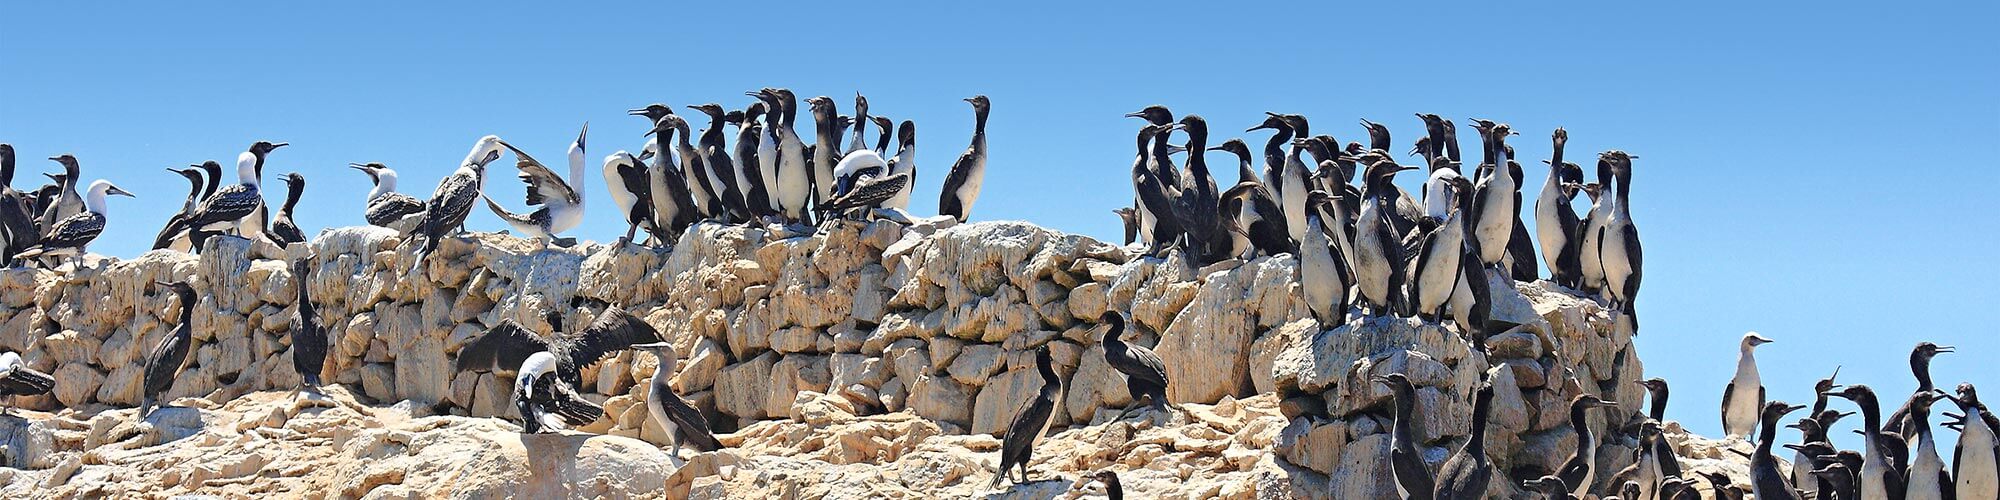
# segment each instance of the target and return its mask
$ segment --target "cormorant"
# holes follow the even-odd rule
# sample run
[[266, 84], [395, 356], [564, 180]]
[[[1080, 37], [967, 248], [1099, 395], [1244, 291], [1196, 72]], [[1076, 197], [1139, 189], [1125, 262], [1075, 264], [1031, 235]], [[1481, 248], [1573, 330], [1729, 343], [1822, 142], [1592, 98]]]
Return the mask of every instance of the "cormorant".
[[1159, 356], [1146, 347], [1125, 342], [1122, 337], [1129, 320], [1123, 312], [1112, 310], [1102, 314], [1098, 320], [1107, 328], [1100, 338], [1105, 362], [1126, 377], [1126, 388], [1135, 401], [1119, 414], [1119, 419], [1137, 407], [1139, 398], [1145, 398], [1154, 409], [1165, 411], [1170, 405], [1167, 398], [1168, 376], [1163, 363]]
[[997, 487], [1002, 480], [1007, 478], [1009, 468], [1018, 468], [1021, 478], [1016, 484], [1029, 482], [1028, 467], [1034, 448], [1045, 435], [1053, 420], [1053, 411], [1061, 392], [1061, 383], [1048, 349], [1039, 349], [1035, 351], [1037, 369], [1042, 379], [1042, 386], [1036, 395], [1022, 405], [1008, 427], [1002, 440], [999, 467], [988, 488]]
[[293, 368], [301, 377], [302, 389], [318, 392], [321, 385], [321, 377], [328, 352], [328, 339], [317, 313], [317, 306], [311, 301], [308, 284], [311, 271], [308, 255], [296, 260], [292, 265], [293, 277], [297, 287], [296, 311], [290, 330]]
[[1799, 497], [1790, 481], [1777, 467], [1777, 458], [1772, 453], [1776, 436], [1777, 420], [1789, 413], [1806, 407], [1802, 405], [1789, 405], [1781, 401], [1770, 401], [1762, 406], [1759, 420], [1761, 424], [1755, 452], [1751, 457], [1750, 470], [1753, 493], [1758, 500], [1797, 500]]
[[306, 241], [306, 237], [293, 219], [293, 213], [306, 185], [304, 177], [295, 171], [287, 174], [282, 178], [287, 184], [287, 196], [277, 215], [271, 220], [269, 234], [272, 241], [282, 247], [291, 243], [301, 243]]
[[178, 317], [175, 328], [155, 346], [146, 360], [146, 370], [143, 377], [142, 402], [136, 417], [143, 421], [153, 408], [156, 400], [170, 388], [190, 358], [192, 350], [192, 319], [196, 298], [194, 289], [186, 282], [156, 282], [156, 284], [168, 287], [178, 298]]
[[667, 342], [639, 343], [631, 346], [654, 354], [659, 361], [658, 367], [649, 382], [647, 403], [648, 414], [666, 433], [672, 441], [673, 449], [671, 455], [678, 456], [683, 443], [691, 444], [700, 452], [716, 451], [722, 447], [710, 431], [706, 418], [691, 404], [672, 391], [669, 381], [679, 360], [676, 350]]
[[987, 161], [986, 126], [991, 101], [982, 94], [965, 100], [973, 106], [975, 113], [975, 127], [970, 146], [952, 166], [943, 186], [939, 207], [940, 213], [952, 216], [961, 222], [967, 220], [973, 205], [979, 195]]
[[1484, 436], [1488, 422], [1494, 389], [1490, 383], [1481, 381], [1475, 391], [1470, 430], [1466, 442], [1458, 451], [1443, 463], [1436, 477], [1436, 485], [1432, 497], [1436, 500], [1477, 500], [1484, 499], [1494, 470], [1484, 449]]
[[1392, 424], [1390, 466], [1399, 497], [1405, 500], [1427, 500], [1436, 488], [1435, 483], [1416, 441], [1416, 435], [1411, 427], [1416, 404], [1416, 389], [1403, 373], [1392, 374], [1371, 377], [1371, 381], [1389, 387], [1393, 394], [1394, 416]]

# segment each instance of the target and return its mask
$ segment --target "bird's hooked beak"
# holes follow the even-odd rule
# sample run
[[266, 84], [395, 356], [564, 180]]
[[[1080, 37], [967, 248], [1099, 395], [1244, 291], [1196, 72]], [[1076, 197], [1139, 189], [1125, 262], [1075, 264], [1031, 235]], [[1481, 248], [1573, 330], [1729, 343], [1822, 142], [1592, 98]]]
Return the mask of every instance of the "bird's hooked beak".
[[1955, 348], [1952, 346], [1938, 346], [1934, 349], [1936, 353], [1951, 353], [1955, 352]]
[[628, 115], [637, 116], [642, 116], [647, 114], [647, 108], [634, 108], [632, 109], [628, 109]]
[[[1133, 112], [1122, 115], [1128, 118], [1144, 118], [1144, 114], [1142, 110], [1141, 112]], [[965, 99], [969, 102], [970, 102], [970, 99]]]
[[370, 172], [372, 169], [363, 164], [359, 163], [350, 163], [347, 167], [354, 169], [365, 172]]
[[275, 149], [288, 146], [290, 144], [287, 142], [278, 142], [276, 143], [272, 143], [271, 148]]

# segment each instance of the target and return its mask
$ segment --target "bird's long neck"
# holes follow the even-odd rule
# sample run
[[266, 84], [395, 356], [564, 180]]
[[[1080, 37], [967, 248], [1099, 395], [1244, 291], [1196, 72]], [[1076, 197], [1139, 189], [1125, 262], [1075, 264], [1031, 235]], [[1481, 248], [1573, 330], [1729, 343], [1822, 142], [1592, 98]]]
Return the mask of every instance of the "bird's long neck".
[[179, 324], [188, 327], [177, 329], [177, 335], [183, 337], [191, 336], [192, 318], [194, 311], [195, 298], [193, 293], [178, 296], [179, 300], [180, 308], [177, 315]]
[[297, 290], [297, 302], [300, 316], [303, 323], [310, 326], [315, 325], [316, 312], [310, 300], [307, 281], [310, 274], [308, 259], [302, 257], [294, 266], [293, 278], [296, 282]]
[[296, 179], [288, 185], [286, 199], [279, 211], [284, 214], [291, 214], [300, 199], [305, 186], [302, 179]]
[[[1276, 133], [1268, 140], [1264, 150], [1264, 154], [1267, 164], [1274, 165], [1282, 165], [1284, 161], [1284, 145], [1290, 142], [1293, 132], [1289, 127], [1278, 127]], [[1272, 189], [1276, 189], [1275, 185]]]
[[397, 175], [393, 170], [383, 169], [377, 172], [377, 179], [375, 188], [371, 192], [369, 196], [371, 200], [396, 191]]
[[1918, 382], [1918, 386], [1917, 390], [1920, 392], [1927, 392], [1935, 389], [1931, 376], [1929, 368], [1931, 358], [1919, 353], [1911, 356], [1910, 363], [1913, 373]]
[[858, 108], [856, 116], [853, 123], [853, 128], [849, 142], [849, 152], [858, 151], [867, 148], [865, 140], [865, 132], [871, 124], [867, 112], [866, 108]]
[[1585, 405], [1572, 405], [1570, 419], [1572, 427], [1578, 438], [1578, 453], [1594, 452], [1595, 444], [1594, 436], [1588, 425], [1587, 413], [1591, 406]]
[[[569, 172], [567, 181], [578, 200], [582, 200], [587, 189], [584, 189], [585, 149], [579, 144], [569, 149]], [[663, 149], [658, 149], [657, 154], [665, 156], [667, 152]], [[665, 145], [656, 143], [656, 148]]]
[[1756, 446], [1756, 454], [1752, 459], [1759, 460], [1769, 460], [1777, 432], [1777, 418], [1761, 418], [1758, 442]]
[[1122, 500], [1122, 487], [1119, 480], [1114, 477], [1105, 482], [1106, 486], [1106, 495], [1109, 500]]
[[261, 168], [262, 160], [260, 156], [249, 152], [245, 152], [239, 155], [238, 164], [239, 183], [251, 186], [258, 186], [261, 181]]
[[1393, 430], [1396, 434], [1401, 434], [1408, 430], [1414, 412], [1415, 400], [1415, 392], [1399, 384], [1393, 390], [1395, 397]]
[[1652, 399], [1649, 413], [1649, 417], [1656, 421], [1664, 422], [1664, 414], [1669, 396], [1669, 389], [1664, 385], [1652, 392]]
[[1874, 450], [1874, 441], [1881, 433], [1881, 416], [1877, 400], [1872, 393], [1865, 393], [1854, 400], [1863, 412], [1864, 432], [1867, 436], [1869, 450]]
[[201, 192], [201, 198], [205, 199], [214, 194], [220, 185], [220, 180], [222, 172], [219, 166], [210, 167], [209, 165], [203, 165], [203, 170], [206, 178], [204, 187]]
[[190, 191], [184, 204], [183, 212], [191, 211], [202, 196], [202, 179], [195, 177], [189, 177], [190, 187]]
[[1629, 169], [1623, 168], [1619, 168], [1616, 173], [1615, 198], [1614, 215], [1623, 219], [1629, 219], [1629, 214], [1628, 207], [1629, 201], [1630, 173]]
[[1491, 400], [1493, 396], [1493, 390], [1480, 390], [1475, 397], [1470, 435], [1465, 446], [1465, 453], [1476, 459], [1484, 459], [1484, 434], [1490, 414]]
[[1207, 133], [1201, 130], [1191, 129], [1188, 131], [1187, 152], [1189, 157], [1187, 161], [1187, 168], [1195, 177], [1197, 183], [1211, 178], [1205, 159]]

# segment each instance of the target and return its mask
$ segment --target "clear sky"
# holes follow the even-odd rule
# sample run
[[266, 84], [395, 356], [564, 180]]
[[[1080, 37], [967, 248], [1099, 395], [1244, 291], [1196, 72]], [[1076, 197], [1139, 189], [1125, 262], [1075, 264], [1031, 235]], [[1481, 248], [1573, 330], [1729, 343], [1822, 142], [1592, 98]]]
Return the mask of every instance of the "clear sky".
[[[267, 183], [288, 170], [305, 173], [310, 186], [297, 219], [306, 230], [358, 224], [368, 179], [345, 164], [379, 160], [403, 172], [402, 191], [424, 197], [482, 134], [499, 134], [560, 169], [564, 148], [584, 122], [591, 122], [587, 222], [572, 235], [606, 242], [624, 228], [609, 211], [598, 160], [615, 149], [639, 150], [646, 123], [623, 112], [648, 103], [748, 105], [743, 91], [771, 85], [836, 98], [848, 112], [854, 91], [866, 92], [876, 114], [918, 122], [920, 177], [913, 210], [932, 214], [945, 170], [967, 143], [973, 115], [961, 98], [981, 93], [992, 97], [991, 161], [974, 219], [1021, 219], [1113, 241], [1121, 229], [1110, 209], [1130, 202], [1129, 170], [1137, 121], [1120, 116], [1154, 102], [1207, 117], [1218, 140], [1240, 135], [1257, 145], [1266, 133], [1241, 134], [1267, 111], [1302, 113], [1343, 141], [1365, 139], [1357, 118], [1387, 123], [1401, 149], [1421, 133], [1416, 111], [1511, 122], [1532, 194], [1544, 179], [1550, 129], [1566, 126], [1574, 159], [1613, 147], [1637, 154], [1632, 208], [1647, 249], [1640, 343], [1648, 371], [1675, 384], [1670, 416], [1705, 434], [1719, 435], [1718, 402], [1745, 330], [1777, 339], [1758, 353], [1772, 398], [1808, 401], [1811, 381], [1844, 364], [1841, 380], [1874, 384], [1893, 408], [1914, 385], [1904, 361], [1911, 345], [1925, 339], [1961, 347], [1935, 366], [1941, 385], [1969, 380], [2000, 393], [1993, 320], [1996, 196], [1995, 137], [2000, 135], [2000, 38], [1992, 34], [1995, 4], [1776, 7], [1750, 4], [1423, 5], [1420, 11], [1361, 2], [1336, 8], [1067, 2], [1049, 5], [865, 2], [813, 13], [785, 4], [526, 6], [501, 1], [438, 6], [386, 1], [349, 6], [9, 4], [0, 43], [0, 141], [15, 144], [23, 158], [17, 187], [37, 186], [54, 153], [77, 154], [88, 178], [108, 178], [141, 197], [112, 199], [110, 231], [91, 249], [126, 259], [140, 254], [186, 193], [182, 179], [163, 170], [213, 158], [228, 164], [254, 140], [290, 141], [269, 161]], [[487, 191], [518, 210], [522, 191], [502, 160]], [[468, 225], [481, 231], [505, 228], [490, 212], [476, 210]], [[1235, 181], [1228, 155], [1210, 154], [1225, 183]]]

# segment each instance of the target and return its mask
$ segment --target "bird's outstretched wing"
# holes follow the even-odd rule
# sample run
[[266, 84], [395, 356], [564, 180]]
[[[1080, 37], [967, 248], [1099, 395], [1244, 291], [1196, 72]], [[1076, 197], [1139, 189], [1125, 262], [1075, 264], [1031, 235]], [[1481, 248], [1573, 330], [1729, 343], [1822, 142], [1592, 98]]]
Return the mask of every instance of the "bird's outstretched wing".
[[540, 205], [551, 199], [574, 203], [578, 201], [577, 192], [552, 170], [529, 155], [510, 144], [501, 143], [517, 156], [518, 178], [526, 184], [527, 191], [525, 203], [529, 205]]
[[609, 354], [628, 349], [635, 344], [662, 342], [656, 329], [637, 317], [616, 306], [612, 306], [605, 310], [570, 343], [566, 357], [571, 369], [580, 370], [598, 361]]
[[458, 352], [455, 362], [455, 372], [484, 370], [492, 371], [515, 370], [529, 355], [549, 349], [549, 342], [512, 320], [503, 320], [466, 345]]

